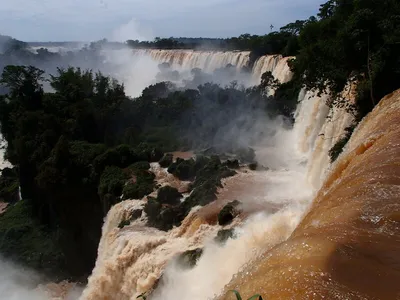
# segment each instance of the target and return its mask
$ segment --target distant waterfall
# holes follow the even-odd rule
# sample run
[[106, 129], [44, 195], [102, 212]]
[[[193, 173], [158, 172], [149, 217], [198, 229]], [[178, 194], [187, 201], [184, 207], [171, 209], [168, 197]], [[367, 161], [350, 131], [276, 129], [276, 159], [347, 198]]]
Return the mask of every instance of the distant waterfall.
[[[229, 64], [235, 66], [238, 72], [243, 68], [248, 66], [250, 57], [250, 51], [206, 51], [184, 50], [162, 50], [148, 49], [144, 50], [140, 49], [138, 50], [134, 50], [134, 55], [137, 57], [143, 57], [148, 56], [158, 63], [168, 63], [173, 67], [183, 70], [190, 70], [194, 68], [199, 68], [206, 72], [210, 73], [219, 68], [225, 67]], [[252, 84], [259, 84], [263, 73], [269, 71], [273, 73], [274, 77], [283, 83], [289, 81], [292, 76], [287, 61], [292, 57], [283, 57], [280, 55], [269, 55], [258, 58], [254, 65], [252, 71]]]

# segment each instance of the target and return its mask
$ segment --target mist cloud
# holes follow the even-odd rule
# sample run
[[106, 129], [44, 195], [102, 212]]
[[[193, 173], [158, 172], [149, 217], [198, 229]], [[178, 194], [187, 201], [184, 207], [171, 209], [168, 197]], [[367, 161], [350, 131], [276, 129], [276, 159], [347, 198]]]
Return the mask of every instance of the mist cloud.
[[23, 269], [12, 264], [5, 262], [0, 256], [0, 300], [46, 300], [46, 295], [36, 290], [35, 289], [38, 283], [40, 278], [35, 274], [29, 270]]
[[[269, 32], [269, 27], [271, 23], [277, 28], [293, 20], [306, 18], [315, 13], [323, 0], [288, 1], [266, 0], [250, 0], [246, 1], [230, 0], [212, 0], [196, 1], [172, 0], [168, 1], [156, 0], [89, 0], [85, 1], [71, 0], [54, 0], [50, 1], [30, 0], [3, 1], [0, 10], [0, 27], [7, 30], [2, 34], [8, 34], [20, 39], [29, 41], [68, 40], [86, 41], [99, 39], [104, 37], [111, 38], [115, 29], [133, 20], [145, 28], [152, 28], [155, 36], [199, 36], [222, 37], [237, 35], [247, 32], [258, 34], [263, 34]], [[134, 33], [131, 38], [135, 38]]]

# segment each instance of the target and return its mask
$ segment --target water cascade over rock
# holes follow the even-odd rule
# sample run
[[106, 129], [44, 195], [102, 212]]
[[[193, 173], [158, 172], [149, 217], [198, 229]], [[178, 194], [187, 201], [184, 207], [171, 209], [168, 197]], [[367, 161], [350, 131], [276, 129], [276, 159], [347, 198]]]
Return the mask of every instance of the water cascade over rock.
[[[308, 213], [288, 240], [278, 245], [271, 250], [267, 249], [264, 253], [236, 275], [226, 289], [234, 288], [240, 290], [244, 298], [260, 292], [266, 299], [398, 299], [400, 294], [399, 282], [400, 246], [399, 222], [400, 208], [399, 196], [400, 172], [400, 131], [398, 125], [400, 118], [400, 89], [384, 98], [366, 118], [357, 127], [345, 149], [331, 169], [312, 205]], [[231, 299], [228, 295], [219, 299]]]
[[[168, 232], [163, 232], [147, 227], [145, 214], [140, 218], [122, 229], [118, 228], [118, 224], [129, 217], [132, 212], [142, 208], [146, 200], [125, 201], [114, 206], [109, 212], [104, 225], [95, 268], [81, 299], [85, 300], [104, 299], [135, 299], [140, 294], [151, 290], [157, 284], [157, 288], [150, 297], [155, 300], [192, 299], [200, 300], [213, 298], [219, 294], [237, 272], [247, 264], [258, 260], [263, 253], [288, 239], [299, 223], [310, 205], [316, 186], [312, 179], [317, 177], [321, 182], [329, 163], [329, 159], [320, 164], [321, 171], [314, 171], [311, 167], [314, 161], [321, 161], [320, 156], [327, 157], [327, 152], [334, 139], [328, 139], [321, 149], [321, 155], [315, 155], [321, 133], [338, 135], [342, 134], [344, 124], [331, 129], [327, 123], [329, 110], [325, 103], [328, 99], [327, 95], [319, 97], [314, 93], [302, 91], [299, 96], [300, 103], [296, 113], [296, 122], [293, 129], [286, 129], [277, 123], [275, 136], [269, 137], [269, 145], [257, 148], [256, 155], [261, 164], [272, 165], [273, 169], [266, 171], [240, 171], [239, 175], [225, 180], [217, 201], [205, 207], [195, 209], [186, 217], [181, 226]], [[216, 225], [216, 215], [224, 204], [238, 198], [243, 204], [245, 213], [227, 228]], [[193, 249], [204, 248], [202, 255], [193, 269], [185, 270], [177, 263], [176, 254]], [[234, 228], [236, 239], [228, 239], [223, 246], [213, 241], [219, 230]], [[283, 68], [281, 75], [287, 78], [291, 76], [289, 68]], [[275, 68], [281, 64], [277, 60]]]
[[[145, 50], [139, 49], [134, 51], [134, 55], [137, 57], [150, 57], [155, 61], [159, 63], [169, 63], [171, 66], [180, 70], [184, 70], [189, 71], [195, 68], [199, 68], [208, 73], [211, 73], [217, 69], [226, 67], [228, 65], [232, 65], [236, 67], [237, 72], [240, 72], [243, 68], [248, 66], [250, 58], [250, 51], [206, 51], [184, 50], [165, 50], [147, 49]], [[268, 71], [273, 73], [274, 77], [278, 79], [282, 83], [289, 81], [292, 76], [287, 61], [292, 57], [283, 57], [280, 55], [270, 55], [266, 56], [263, 56], [257, 59], [252, 69], [251, 84], [260, 84], [262, 74]]]

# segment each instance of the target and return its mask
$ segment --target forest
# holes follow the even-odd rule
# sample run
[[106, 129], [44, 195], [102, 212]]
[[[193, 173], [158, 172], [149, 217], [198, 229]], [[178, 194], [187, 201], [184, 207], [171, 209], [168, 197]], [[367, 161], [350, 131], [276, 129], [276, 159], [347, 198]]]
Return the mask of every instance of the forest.
[[[264, 36], [245, 34], [235, 38], [212, 40], [159, 38], [152, 42], [127, 41], [127, 45], [133, 48], [247, 50], [251, 51], [251, 62], [265, 54], [279, 54], [297, 57], [289, 63], [295, 75], [290, 83], [278, 84], [267, 72], [259, 86], [246, 88], [235, 85], [221, 86], [211, 81], [222, 72], [229, 72], [229, 67], [208, 75], [199, 70], [193, 70], [194, 77], [181, 88], [170, 82], [160, 82], [146, 88], [138, 98], [126, 96], [124, 85], [101, 72], [113, 67], [103, 62], [97, 50], [104, 46], [105, 40], [92, 43], [77, 53], [69, 53], [64, 56], [41, 49], [35, 54], [26, 50], [27, 44], [7, 37], [0, 38], [2, 47], [0, 57], [1, 80], [0, 113], [1, 134], [6, 142], [5, 157], [14, 167], [3, 169], [0, 181], [0, 198], [12, 205], [0, 217], [0, 244], [0, 254], [57, 278], [71, 278], [84, 281], [94, 266], [103, 219], [110, 207], [125, 198], [140, 198], [151, 193], [156, 187], [149, 163], [160, 161], [175, 177], [192, 180], [192, 195], [182, 204], [177, 203], [175, 191], [163, 191], [167, 196], [149, 200], [145, 208], [151, 226], [167, 231], [182, 221], [192, 207], [213, 201], [221, 179], [234, 174], [236, 162], [223, 159], [228, 152], [242, 163], [254, 164], [254, 153], [250, 146], [252, 141], [260, 138], [251, 121], [259, 118], [272, 119], [282, 115], [290, 127], [297, 102], [297, 96], [301, 87], [330, 92], [337, 96], [332, 106], [346, 106], [345, 100], [338, 96], [349, 79], [357, 83], [357, 97], [355, 105], [350, 107], [359, 121], [371, 110], [383, 96], [400, 87], [400, 3], [396, 0], [331, 0], [321, 6], [318, 15], [305, 20], [298, 20]], [[168, 152], [179, 150], [194, 150], [201, 154], [204, 149], [213, 149], [193, 160], [172, 162]], [[161, 65], [159, 76], [172, 71], [168, 65]], [[248, 139], [244, 142], [235, 138], [243, 132]], [[265, 91], [272, 88], [277, 89], [273, 97]], [[234, 135], [227, 134], [230, 128], [238, 128]], [[91, 70], [93, 65], [101, 66], [100, 71]], [[137, 181], [126, 184], [133, 175]], [[18, 201], [19, 186], [23, 201]]]

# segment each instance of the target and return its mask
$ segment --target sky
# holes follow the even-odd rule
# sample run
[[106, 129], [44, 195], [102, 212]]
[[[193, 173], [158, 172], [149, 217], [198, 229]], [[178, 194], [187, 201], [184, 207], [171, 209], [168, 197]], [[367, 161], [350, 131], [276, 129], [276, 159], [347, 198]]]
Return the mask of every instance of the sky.
[[162, 37], [226, 37], [237, 36], [243, 33], [258, 34], [264, 34], [269, 32], [271, 23], [277, 29], [282, 26], [298, 19], [305, 19], [317, 13], [320, 4], [327, 2], [322, 0], [190, 0], [0, 0], [0, 34], [9, 35], [22, 41], [92, 41], [104, 38], [123, 41], [129, 39], [150, 40], [157, 36]]

